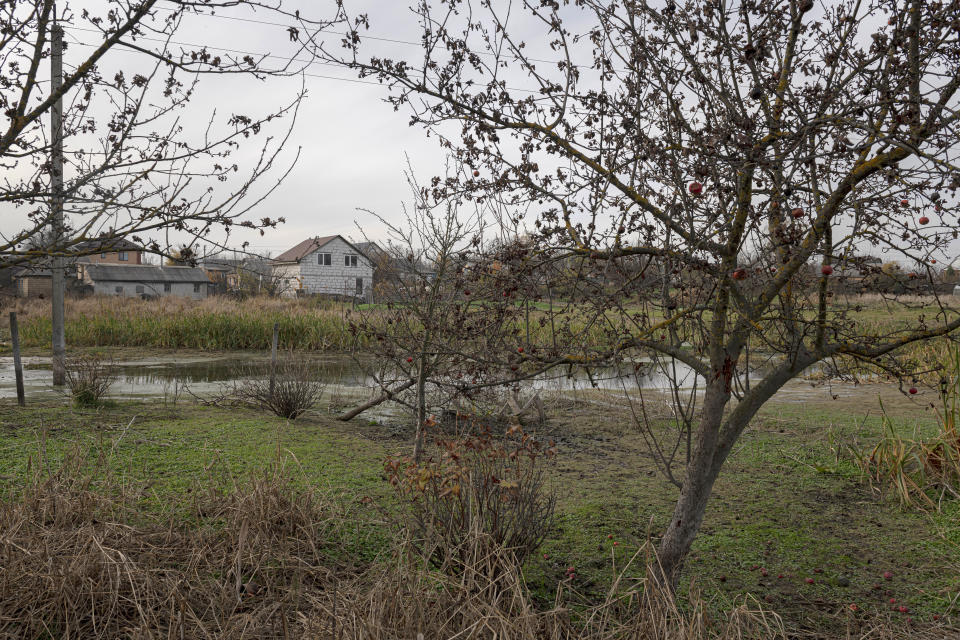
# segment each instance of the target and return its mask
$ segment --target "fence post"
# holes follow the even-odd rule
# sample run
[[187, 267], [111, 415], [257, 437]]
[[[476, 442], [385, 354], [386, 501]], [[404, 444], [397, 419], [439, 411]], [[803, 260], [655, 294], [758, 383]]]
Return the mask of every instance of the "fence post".
[[274, 395], [277, 359], [278, 337], [279, 323], [275, 321], [273, 328], [272, 342], [271, 361], [270, 384], [270, 396], [272, 399]]
[[12, 342], [16, 383], [17, 400], [19, 406], [25, 406], [25, 399], [23, 373], [20, 351], [19, 336], [17, 318], [16, 312], [11, 311], [9, 315], [10, 321], [10, 327]]

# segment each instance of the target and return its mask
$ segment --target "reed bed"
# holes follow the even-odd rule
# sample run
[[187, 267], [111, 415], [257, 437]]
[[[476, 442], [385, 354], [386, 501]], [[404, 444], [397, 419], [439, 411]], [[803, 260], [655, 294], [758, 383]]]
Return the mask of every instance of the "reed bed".
[[[164, 349], [229, 350], [267, 350], [271, 348], [273, 325], [279, 323], [279, 348], [306, 351], [331, 351], [340, 352], [366, 344], [366, 337], [350, 333], [352, 304], [308, 299], [294, 300], [261, 297], [238, 301], [220, 296], [197, 301], [180, 298], [164, 298], [148, 300], [93, 297], [67, 300], [65, 330], [67, 344], [81, 347], [138, 347]], [[50, 345], [51, 325], [48, 302], [40, 301], [19, 301], [21, 344], [27, 347], [46, 347]], [[582, 322], [573, 322], [571, 327], [577, 336], [577, 344], [588, 347], [605, 347], [609, 341], [601, 326], [596, 323], [585, 329]], [[531, 316], [530, 337], [535, 342], [549, 343], [549, 326], [540, 326], [535, 311]], [[379, 313], [376, 308], [367, 313]]]
[[[67, 301], [65, 329], [67, 343], [75, 346], [96, 347], [116, 346], [167, 349], [230, 350], [266, 350], [271, 348], [274, 322], [279, 324], [280, 348], [316, 351], [345, 350], [353, 341], [347, 332], [346, 309], [331, 305], [323, 306], [296, 301], [261, 298], [237, 302], [222, 297], [197, 301], [175, 298], [145, 301], [134, 299], [90, 298]], [[20, 330], [22, 345], [30, 347], [44, 347], [50, 344], [51, 325], [49, 315], [43, 305], [33, 303], [21, 306], [22, 320]]]
[[[307, 351], [341, 351], [365, 346], [365, 338], [350, 333], [352, 305], [348, 303], [308, 299], [297, 300], [260, 297], [239, 301], [224, 297], [215, 297], [197, 301], [178, 298], [148, 300], [93, 297], [84, 299], [68, 299], [66, 305], [66, 339], [68, 344], [81, 347], [132, 347], [166, 349], [229, 350], [267, 350], [271, 347], [273, 324], [279, 323], [280, 348]], [[855, 314], [857, 331], [869, 336], [888, 337], [899, 331], [915, 330], [923, 314], [932, 319], [938, 314], [932, 298], [913, 297], [896, 306], [866, 295], [855, 299], [864, 308]], [[895, 353], [896, 357], [906, 369], [918, 371], [917, 380], [937, 384], [943, 372], [930, 364], [946, 362], [956, 341], [945, 337], [908, 345]], [[48, 301], [18, 301], [21, 342], [26, 347], [49, 347], [51, 332]], [[592, 322], [586, 316], [571, 318], [565, 330], [579, 349], [606, 349], [615, 337], [607, 332], [603, 323]], [[526, 326], [519, 328], [520, 335], [529, 335], [534, 344], [552, 344], [549, 322], [541, 327], [542, 311], [534, 309], [529, 316], [529, 333]], [[883, 370], [848, 359], [841, 362], [843, 373], [862, 376], [887, 375]], [[365, 312], [376, 314], [377, 308]]]

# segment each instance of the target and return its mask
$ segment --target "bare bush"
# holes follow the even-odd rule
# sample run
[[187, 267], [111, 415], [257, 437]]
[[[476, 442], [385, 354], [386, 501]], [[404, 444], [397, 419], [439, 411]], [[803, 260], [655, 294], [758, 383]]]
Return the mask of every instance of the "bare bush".
[[[539, 546], [552, 528], [556, 495], [546, 476], [546, 466], [555, 454], [555, 447], [543, 445], [516, 425], [508, 430], [504, 438], [495, 438], [488, 429], [480, 434], [456, 438], [436, 437], [434, 454], [417, 462], [411, 457], [388, 459], [385, 464], [387, 475], [407, 507], [408, 525], [422, 554], [436, 567], [459, 574], [477, 565], [478, 544], [486, 540], [486, 551], [478, 555], [484, 558], [496, 558], [495, 548], [511, 558], [511, 564], [522, 564]], [[492, 578], [502, 571], [502, 566], [492, 563], [485, 569]], [[429, 419], [425, 426], [436, 427], [435, 420]]]
[[116, 378], [116, 367], [113, 359], [91, 354], [73, 357], [66, 360], [65, 365], [66, 377], [75, 405], [83, 407], [95, 407], [101, 405], [106, 395]]
[[266, 409], [278, 416], [289, 419], [295, 419], [314, 407], [322, 394], [325, 386], [308, 359], [291, 356], [277, 363], [272, 376], [248, 370], [238, 372], [240, 380], [234, 383], [230, 393], [234, 399], [261, 409]]

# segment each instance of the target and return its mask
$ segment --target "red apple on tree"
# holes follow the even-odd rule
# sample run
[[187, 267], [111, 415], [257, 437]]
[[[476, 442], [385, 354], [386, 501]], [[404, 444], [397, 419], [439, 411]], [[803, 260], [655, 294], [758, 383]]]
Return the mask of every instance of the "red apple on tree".
[[834, 270], [832, 266], [828, 264], [824, 264], [821, 268], [821, 272], [824, 276], [828, 276], [832, 274]]
[[407, 360], [408, 363], [412, 363], [413, 362], [413, 358], [412, 357], [408, 357]]
[[739, 269], [734, 270], [732, 274], [733, 279], [738, 280], [742, 280], [746, 279], [747, 275], [746, 271], [741, 268], [737, 268]]
[[691, 194], [696, 195], [700, 195], [703, 190], [703, 185], [698, 182], [692, 182], [689, 186], [689, 190]]
[[474, 170], [473, 172], [473, 176], [475, 177], [479, 177], [480, 173], [479, 170]]
[[791, 214], [794, 219], [798, 219], [802, 217], [803, 217], [804, 213], [803, 209], [799, 207], [795, 207], [797, 208], [792, 209]]
[[901, 201], [901, 205], [905, 207], [909, 205], [909, 201], [906, 199], [902, 199]]
[[[918, 393], [918, 389], [916, 387], [912, 387], [908, 389], [909, 394], [914, 395]], [[888, 580], [891, 578], [887, 576], [891, 576], [893, 575], [888, 572], [884, 573], [884, 578]]]
[[928, 224], [929, 222], [929, 218], [925, 216], [921, 216], [918, 220], [919, 224], [924, 225]]

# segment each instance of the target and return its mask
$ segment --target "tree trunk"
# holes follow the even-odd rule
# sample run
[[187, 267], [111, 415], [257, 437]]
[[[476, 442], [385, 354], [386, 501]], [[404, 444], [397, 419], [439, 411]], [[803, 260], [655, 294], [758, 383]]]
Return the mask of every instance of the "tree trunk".
[[427, 417], [426, 414], [426, 399], [425, 394], [427, 374], [426, 356], [421, 353], [416, 382], [416, 419], [414, 453], [413, 452], [414, 462], [419, 462], [422, 456], [424, 435], [423, 431]]
[[684, 562], [701, 525], [714, 482], [737, 440], [761, 406], [791, 379], [797, 375], [806, 367], [816, 362], [820, 357], [804, 351], [798, 354], [767, 375], [748, 392], [725, 417], [724, 412], [730, 399], [729, 380], [722, 372], [706, 389], [694, 453], [687, 467], [687, 472], [673, 517], [660, 543], [659, 558], [666, 584], [676, 588]]
[[709, 384], [705, 392], [702, 413], [692, 456], [687, 466], [686, 474], [672, 519], [660, 543], [658, 554], [666, 584], [676, 587], [686, 557], [702, 523], [707, 504], [721, 465], [716, 463], [720, 430], [723, 423], [723, 414], [730, 397], [726, 382], [722, 376]]

